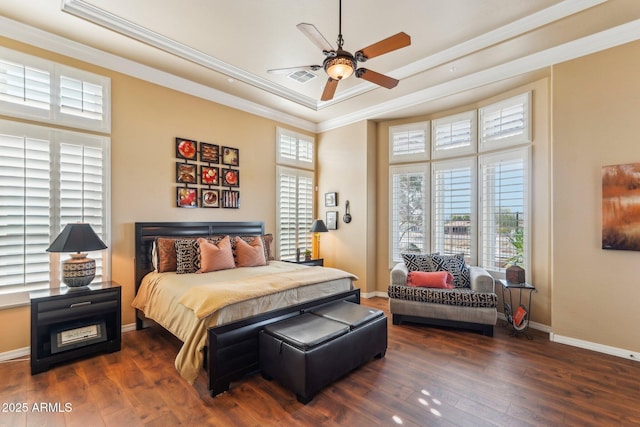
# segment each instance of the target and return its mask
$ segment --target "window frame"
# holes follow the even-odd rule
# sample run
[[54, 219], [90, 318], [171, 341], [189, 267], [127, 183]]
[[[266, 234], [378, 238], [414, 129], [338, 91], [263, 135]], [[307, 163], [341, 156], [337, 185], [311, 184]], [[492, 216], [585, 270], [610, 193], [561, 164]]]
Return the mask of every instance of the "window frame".
[[[431, 129], [432, 152], [431, 157], [433, 159], [444, 159], [459, 156], [476, 154], [477, 150], [477, 115], [476, 110], [472, 110], [432, 120]], [[470, 138], [469, 145], [459, 147], [439, 149], [437, 146], [437, 139], [436, 135], [438, 131], [438, 127], [442, 125], [446, 126], [463, 121], [468, 121], [470, 122], [470, 130], [469, 128]]]
[[[312, 234], [309, 230], [313, 221], [315, 209], [314, 210], [315, 176], [313, 171], [291, 167], [284, 165], [276, 165], [276, 187], [277, 191], [276, 206], [276, 218], [277, 226], [275, 244], [276, 259], [295, 260], [295, 253], [282, 254], [281, 250], [282, 240], [282, 226], [281, 207], [282, 201], [281, 197], [283, 192], [280, 186], [280, 177], [284, 174], [295, 177], [296, 181], [296, 188], [298, 188], [299, 179], [303, 177], [311, 180], [311, 194], [308, 202], [311, 207], [311, 217], [307, 225], [302, 222], [298, 211], [300, 204], [298, 199], [300, 195], [296, 190], [296, 223], [295, 228], [296, 232], [294, 237], [296, 248], [300, 248], [301, 242], [305, 243], [309, 242], [309, 250], [312, 246]], [[307, 232], [302, 235], [301, 230], [306, 228]]]
[[[315, 146], [315, 138], [309, 136], [301, 133], [296, 132], [280, 127], [276, 127], [276, 164], [281, 165], [287, 165], [295, 168], [299, 168], [309, 170], [315, 170], [316, 159]], [[295, 141], [295, 150], [296, 154], [295, 159], [292, 159], [283, 155], [281, 148], [281, 140], [283, 136], [291, 138]], [[301, 155], [302, 147], [301, 148], [302, 143], [309, 145], [307, 149], [311, 155], [311, 160], [304, 160]]]
[[[16, 118], [34, 120], [41, 122], [104, 133], [111, 133], [111, 82], [110, 78], [86, 71], [57, 63], [0, 46], [0, 59], [12, 62], [19, 66], [35, 68], [49, 73], [49, 109], [34, 107], [15, 102], [0, 99], [0, 114]], [[98, 85], [102, 88], [102, 116], [100, 120], [83, 117], [63, 112], [61, 108], [61, 77], [67, 77]]]
[[[397, 163], [421, 161], [429, 160], [430, 156], [431, 137], [430, 128], [430, 120], [421, 122], [389, 127], [389, 163]], [[424, 143], [421, 152], [413, 152], [405, 154], [395, 154], [394, 146], [395, 134], [412, 132], [413, 131], [422, 131], [424, 135]]]
[[[530, 143], [532, 142], [531, 110], [531, 92], [529, 91], [485, 106], [478, 109], [478, 144], [479, 152], [485, 152], [497, 149], [507, 149], [516, 145]], [[487, 139], [484, 134], [484, 126], [487, 115], [499, 111], [503, 111], [507, 108], [512, 107], [519, 104], [523, 105], [523, 131], [515, 135], [491, 139]]]

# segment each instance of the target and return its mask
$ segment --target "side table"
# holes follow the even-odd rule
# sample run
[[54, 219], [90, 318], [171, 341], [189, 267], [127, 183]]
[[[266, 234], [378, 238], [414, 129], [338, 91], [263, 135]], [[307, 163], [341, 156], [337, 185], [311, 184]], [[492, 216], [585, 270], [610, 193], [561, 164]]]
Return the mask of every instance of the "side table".
[[313, 266], [323, 266], [323, 258], [318, 258], [320, 259], [316, 259], [306, 260], [302, 259], [298, 261], [292, 260], [283, 260], [283, 261], [300, 264], [302, 265]]
[[79, 288], [60, 287], [31, 292], [31, 375], [48, 370], [51, 365], [66, 362], [72, 359], [93, 355], [103, 352], [113, 352], [121, 350], [121, 287], [115, 282], [102, 282]]
[[[504, 315], [508, 324], [514, 329], [513, 336], [523, 333], [529, 340], [534, 338], [525, 332], [528, 330], [531, 311], [531, 307], [532, 293], [536, 290], [535, 286], [529, 283], [512, 283], [500, 278], [499, 282], [502, 287], [502, 292]], [[518, 290], [518, 304], [516, 308], [513, 303], [513, 299], [512, 290]], [[523, 291], [529, 291], [528, 299], [526, 306], [523, 302]], [[508, 301], [507, 299], [508, 292]]]

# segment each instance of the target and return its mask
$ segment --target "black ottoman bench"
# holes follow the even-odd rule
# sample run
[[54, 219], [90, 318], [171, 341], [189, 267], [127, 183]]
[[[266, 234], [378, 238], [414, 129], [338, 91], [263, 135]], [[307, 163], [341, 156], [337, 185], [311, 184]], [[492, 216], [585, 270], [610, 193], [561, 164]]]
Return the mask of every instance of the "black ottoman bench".
[[306, 404], [325, 386], [375, 357], [380, 358], [385, 355], [387, 346], [387, 318], [381, 310], [374, 309], [348, 302], [341, 301], [313, 309], [298, 316], [268, 325], [260, 333], [260, 368], [264, 377], [268, 379], [274, 379], [295, 393], [298, 401]]

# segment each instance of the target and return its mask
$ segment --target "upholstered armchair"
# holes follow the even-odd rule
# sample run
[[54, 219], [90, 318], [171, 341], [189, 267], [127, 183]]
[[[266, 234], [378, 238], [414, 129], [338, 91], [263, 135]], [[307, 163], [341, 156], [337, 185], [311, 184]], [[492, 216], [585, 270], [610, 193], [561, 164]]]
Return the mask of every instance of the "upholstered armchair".
[[415, 286], [406, 285], [409, 277], [409, 269], [404, 262], [395, 265], [390, 274], [391, 283], [388, 290], [390, 311], [392, 315], [394, 325], [399, 325], [405, 322], [411, 322], [478, 330], [487, 336], [493, 336], [493, 328], [497, 321], [497, 299], [494, 280], [486, 270], [480, 267], [470, 266], [464, 266], [467, 270], [460, 273], [468, 282], [459, 282], [448, 288]]

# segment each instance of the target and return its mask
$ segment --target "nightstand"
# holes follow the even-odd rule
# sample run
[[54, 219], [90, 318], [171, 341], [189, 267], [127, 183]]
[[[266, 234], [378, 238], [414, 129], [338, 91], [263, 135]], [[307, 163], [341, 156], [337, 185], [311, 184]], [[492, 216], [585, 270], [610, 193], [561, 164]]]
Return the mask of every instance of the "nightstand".
[[302, 259], [299, 261], [288, 260], [284, 260], [282, 261], [288, 262], [295, 263], [303, 265], [312, 266], [323, 266], [323, 260], [321, 257], [320, 259], [316, 259], [306, 260]]
[[110, 353], [121, 350], [121, 287], [115, 282], [103, 282], [80, 288], [55, 288], [31, 292], [31, 375], [48, 370], [50, 365], [104, 352]]

